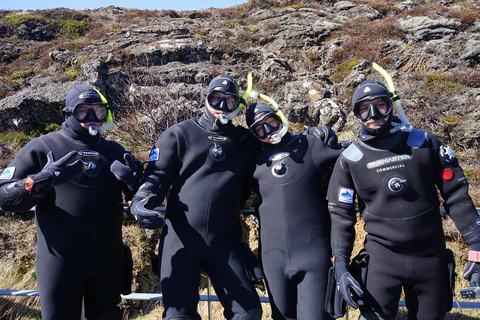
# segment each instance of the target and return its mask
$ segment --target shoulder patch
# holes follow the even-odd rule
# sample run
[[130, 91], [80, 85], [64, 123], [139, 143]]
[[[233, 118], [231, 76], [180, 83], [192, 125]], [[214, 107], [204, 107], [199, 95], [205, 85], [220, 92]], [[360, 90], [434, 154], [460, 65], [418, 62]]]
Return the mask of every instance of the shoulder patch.
[[354, 200], [354, 190], [349, 188], [340, 187], [338, 193], [338, 202], [350, 204], [353, 204]]
[[428, 133], [420, 130], [413, 129], [409, 134], [407, 140], [407, 145], [413, 148], [417, 148], [421, 147], [424, 143], [426, 139]]
[[14, 173], [16, 169], [15, 167], [6, 167], [2, 173], [1, 172], [0, 179], [3, 180], [9, 180], [13, 178], [14, 174]]
[[342, 153], [342, 156], [348, 160], [352, 161], [353, 162], [357, 162], [363, 158], [363, 152], [357, 147], [355, 143], [351, 143]]
[[441, 145], [440, 148], [440, 154], [441, 156], [446, 162], [451, 163], [455, 158], [455, 157], [454, 153], [450, 147], [445, 145]]
[[153, 148], [151, 151], [148, 162], [153, 161], [157, 161], [159, 158], [159, 148]]

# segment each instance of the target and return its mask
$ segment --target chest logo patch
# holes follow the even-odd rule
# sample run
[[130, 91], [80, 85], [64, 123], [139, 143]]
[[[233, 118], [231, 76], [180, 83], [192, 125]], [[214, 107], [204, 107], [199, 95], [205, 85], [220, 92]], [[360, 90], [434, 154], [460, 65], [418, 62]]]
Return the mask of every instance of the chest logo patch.
[[3, 180], [8, 180], [13, 178], [14, 174], [14, 173], [16, 169], [15, 167], [6, 167], [2, 173], [1, 172], [0, 179]]
[[214, 135], [216, 136], [210, 135], [209, 134], [208, 139], [215, 141], [227, 141], [228, 139], [228, 138], [224, 136], [222, 136]]
[[273, 155], [268, 158], [268, 160], [273, 161], [277, 161], [288, 157], [291, 154], [288, 152], [280, 152], [282, 153], [278, 153]]
[[80, 150], [82, 151], [78, 151], [77, 154], [81, 156], [98, 156], [99, 154], [100, 153], [96, 151], [86, 150]]
[[396, 163], [401, 162], [407, 160], [412, 160], [412, 155], [408, 155], [404, 154], [406, 155], [399, 155], [385, 158], [374, 161], [367, 163], [366, 167], [369, 169], [373, 169], [379, 167], [389, 165], [393, 163]]
[[349, 188], [340, 187], [339, 189], [338, 196], [338, 201], [342, 203], [353, 204], [354, 200], [354, 190]]

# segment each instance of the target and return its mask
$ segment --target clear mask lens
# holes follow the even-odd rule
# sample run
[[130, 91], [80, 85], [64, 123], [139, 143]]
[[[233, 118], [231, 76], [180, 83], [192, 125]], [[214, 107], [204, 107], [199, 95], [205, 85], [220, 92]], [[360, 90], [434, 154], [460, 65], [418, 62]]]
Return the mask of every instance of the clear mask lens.
[[[281, 121], [279, 119], [276, 115], [268, 115], [262, 120], [256, 124], [253, 125], [251, 129], [252, 134], [259, 139], [263, 139], [267, 138], [270, 134], [276, 131], [280, 128]], [[272, 134], [272, 138], [273, 140], [273, 136]]]
[[96, 105], [80, 105], [75, 107], [73, 114], [79, 122], [101, 122], [107, 118], [108, 112], [106, 105], [102, 104]]
[[239, 105], [239, 98], [235, 96], [231, 95], [223, 96], [219, 95], [218, 92], [213, 92], [207, 98], [208, 102], [213, 109], [222, 111], [231, 112], [236, 109]]
[[362, 105], [359, 105], [355, 113], [358, 118], [365, 122], [366, 121], [372, 120], [381, 119], [385, 118], [390, 112], [391, 108], [387, 103], [383, 102], [384, 103], [371, 103], [367, 105], [366, 104]]

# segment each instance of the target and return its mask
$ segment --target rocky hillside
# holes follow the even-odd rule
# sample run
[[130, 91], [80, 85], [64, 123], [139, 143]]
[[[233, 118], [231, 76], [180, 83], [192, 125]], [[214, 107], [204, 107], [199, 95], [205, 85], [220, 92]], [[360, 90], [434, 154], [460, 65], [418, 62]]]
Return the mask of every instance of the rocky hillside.
[[[115, 130], [110, 133], [142, 158], [160, 132], [173, 123], [198, 113], [203, 107], [203, 94], [209, 81], [218, 74], [231, 74], [245, 90], [247, 74], [253, 73], [254, 89], [275, 99], [291, 122], [311, 126], [327, 124], [339, 132], [348, 132], [345, 139], [354, 139], [359, 128], [349, 109], [352, 90], [365, 78], [384, 80], [370, 65], [374, 61], [391, 74], [407, 115], [415, 128], [432, 131], [455, 150], [466, 168], [468, 177], [477, 183], [480, 133], [478, 124], [480, 117], [480, 5], [477, 1], [421, 0], [417, 1], [375, 0], [329, 1], [297, 0], [251, 0], [244, 4], [228, 8], [178, 12], [171, 10], [150, 11], [112, 7], [75, 11], [62, 8], [38, 11], [0, 11], [0, 132], [21, 132], [28, 135], [41, 133], [62, 120], [61, 110], [67, 91], [76, 84], [85, 83], [98, 87], [117, 109]], [[2, 134], [0, 142], [5, 147], [11, 145], [11, 134]]]
[[[18, 149], [33, 136], [55, 129], [62, 120], [61, 112], [67, 92], [75, 85], [85, 83], [98, 87], [116, 109], [116, 124], [109, 134], [143, 159], [160, 132], [172, 124], [201, 112], [203, 107], [203, 94], [209, 81], [218, 74], [229, 74], [238, 80], [243, 92], [248, 74], [253, 73], [254, 89], [273, 98], [283, 110], [295, 130], [302, 130], [303, 126], [330, 125], [345, 139], [354, 140], [359, 130], [350, 109], [352, 91], [364, 79], [384, 80], [371, 66], [374, 61], [391, 74], [407, 115], [415, 128], [432, 131], [453, 148], [460, 160], [471, 183], [471, 193], [478, 207], [480, 203], [480, 149], [480, 3], [474, 0], [362, 0], [340, 1], [288, 0], [250, 0], [244, 4], [224, 9], [208, 9], [200, 11], [146, 10], [129, 9], [112, 6], [98, 9], [74, 11], [62, 8], [38, 11], [0, 11], [0, 165], [6, 165]], [[447, 231], [447, 237], [459, 238], [454, 234]]]

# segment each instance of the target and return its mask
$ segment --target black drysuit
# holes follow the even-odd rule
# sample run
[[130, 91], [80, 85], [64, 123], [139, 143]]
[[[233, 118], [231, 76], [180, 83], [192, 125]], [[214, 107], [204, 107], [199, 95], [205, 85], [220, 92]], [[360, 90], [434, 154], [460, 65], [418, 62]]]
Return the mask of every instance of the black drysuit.
[[239, 242], [242, 236], [240, 223], [241, 195], [248, 167], [258, 148], [258, 143], [249, 134], [247, 129], [230, 123], [218, 126], [212, 122], [212, 115], [206, 110], [202, 117], [184, 121], [169, 128], [160, 135], [152, 151], [145, 174], [145, 179], [156, 179], [161, 186], [153, 202], [160, 204], [169, 190], [166, 214], [166, 224], [162, 230], [160, 259], [161, 271], [161, 283], [165, 310], [164, 319], [184, 318], [200, 319], [197, 309], [201, 271], [205, 270], [210, 278], [216, 293], [225, 310], [224, 314], [226, 319], [260, 319], [262, 313], [259, 299], [252, 282], [247, 276], [246, 269], [247, 262], [245, 249]]
[[255, 190], [260, 200], [254, 205], [260, 221], [260, 256], [267, 283], [272, 310], [272, 319], [330, 319], [324, 308], [328, 269], [331, 265], [330, 232], [330, 218], [327, 208], [326, 193], [329, 176], [337, 158], [342, 150], [335, 150], [313, 135], [292, 135], [287, 133], [278, 145], [262, 144], [262, 150], [255, 158], [253, 176], [256, 182]]
[[[122, 239], [123, 205], [122, 192], [126, 186], [118, 181], [110, 169], [110, 165], [116, 160], [122, 161], [126, 150], [116, 142], [99, 137], [90, 137], [76, 133], [64, 123], [63, 129], [34, 139], [22, 148], [8, 167], [14, 174], [10, 179], [0, 179], [0, 207], [7, 211], [25, 210], [36, 204], [37, 249], [36, 262], [36, 272], [40, 296], [42, 319], [80, 319], [82, 304], [82, 296], [84, 296], [85, 314], [88, 319], [121, 319], [122, 314], [116, 306], [120, 301], [125, 279], [124, 250]], [[69, 162], [80, 159], [87, 163], [96, 165], [96, 170], [85, 168], [70, 181], [52, 187], [39, 201], [34, 199], [26, 192], [18, 202], [11, 203], [5, 189], [12, 182], [19, 182], [29, 175], [39, 173], [47, 162], [47, 154], [52, 151], [54, 162], [73, 150], [79, 151]]]
[[403, 286], [410, 319], [442, 319], [452, 301], [448, 299], [449, 288], [446, 261], [446, 249], [439, 206], [438, 189], [444, 201], [443, 205], [468, 243], [472, 245], [480, 243], [480, 219], [468, 193], [468, 182], [452, 151], [431, 134], [416, 129], [409, 133], [398, 132], [384, 139], [360, 140], [350, 145], [338, 159], [331, 178], [328, 193], [329, 209], [332, 221], [332, 252], [334, 256], [350, 257], [354, 241], [354, 226], [356, 219], [354, 198], [357, 193], [366, 233], [365, 249], [370, 256], [366, 280], [366, 291], [364, 305], [360, 307], [362, 314], [372, 314], [372, 310], [385, 319], [394, 319]]

